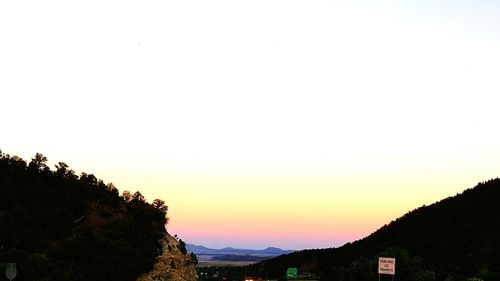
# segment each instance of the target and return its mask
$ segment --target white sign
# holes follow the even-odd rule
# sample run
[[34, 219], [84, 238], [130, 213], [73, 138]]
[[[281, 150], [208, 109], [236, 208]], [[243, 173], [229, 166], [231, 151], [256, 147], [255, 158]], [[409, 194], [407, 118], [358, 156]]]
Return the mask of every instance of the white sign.
[[395, 265], [396, 263], [395, 258], [379, 257], [378, 268], [378, 273], [380, 274], [384, 274], [395, 275]]

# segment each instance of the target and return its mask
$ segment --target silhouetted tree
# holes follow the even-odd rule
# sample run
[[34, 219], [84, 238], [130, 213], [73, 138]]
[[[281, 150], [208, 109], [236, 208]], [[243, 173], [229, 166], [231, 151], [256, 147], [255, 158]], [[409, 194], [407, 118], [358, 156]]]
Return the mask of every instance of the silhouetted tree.
[[49, 169], [47, 165], [46, 164], [48, 160], [44, 155], [40, 153], [36, 153], [35, 157], [31, 159], [31, 162], [29, 163], [29, 167], [31, 171], [45, 171]]
[[120, 194], [118, 193], [118, 189], [115, 187], [113, 183], [109, 183], [105, 185], [107, 190], [116, 195]]
[[151, 270], [157, 256], [162, 247], [161, 240], [165, 235], [165, 215], [158, 211], [158, 203], [154, 206], [146, 203], [143, 196], [139, 193], [121, 198], [113, 184], [108, 184], [91, 174], [82, 173], [80, 177], [75, 176], [66, 163], [60, 161], [52, 172], [47, 165], [47, 158], [38, 152], [29, 164], [17, 156], [10, 156], [0, 151], [0, 261], [12, 261], [18, 263], [19, 272], [15, 280], [65, 280], [92, 281], [96, 280], [121, 281], [135, 281], [140, 274]]
[[160, 211], [164, 214], [166, 214], [168, 210], [168, 206], [166, 206], [164, 200], [159, 199], [155, 199], [152, 203], [152, 206], [159, 210]]
[[180, 240], [178, 241], [179, 243], [178, 247], [181, 253], [185, 255], [187, 254], [186, 244], [182, 239], [178, 239]]
[[144, 196], [138, 191], [136, 191], [133, 195], [132, 197], [132, 201], [141, 202], [146, 202], [146, 200]]
[[290, 266], [303, 267], [316, 274], [323, 280], [376, 280], [371, 276], [375, 272], [378, 255], [391, 255], [397, 257], [396, 266], [396, 280], [419, 281], [446, 280], [455, 281], [465, 281], [469, 278], [477, 277], [487, 281], [500, 280], [500, 218], [500, 180], [499, 178], [480, 183], [475, 187], [455, 196], [447, 198], [431, 205], [418, 208], [385, 225], [367, 237], [344, 245], [338, 248], [298, 251], [291, 254], [278, 257], [247, 267], [248, 272], [254, 272], [262, 276], [278, 278]]
[[123, 190], [122, 196], [125, 202], [129, 202], [131, 201], [133, 197], [131, 192], [126, 190], [124, 192]]
[[92, 174], [88, 174], [84, 172], [82, 172], [79, 179], [83, 182], [91, 186], [97, 186], [98, 182], [98, 179]]
[[76, 178], [75, 172], [71, 169], [69, 169], [69, 166], [64, 162], [58, 162], [55, 166], [56, 169], [55, 174], [59, 176], [73, 179], [77, 179]]
[[190, 262], [194, 265], [196, 265], [194, 266], [198, 265], [198, 259], [196, 255], [197, 254], [191, 253], [190, 254]]
[[62, 176], [64, 176], [66, 174], [67, 170], [69, 167], [65, 162], [57, 162], [59, 163], [55, 165], [56, 169], [56, 174]]

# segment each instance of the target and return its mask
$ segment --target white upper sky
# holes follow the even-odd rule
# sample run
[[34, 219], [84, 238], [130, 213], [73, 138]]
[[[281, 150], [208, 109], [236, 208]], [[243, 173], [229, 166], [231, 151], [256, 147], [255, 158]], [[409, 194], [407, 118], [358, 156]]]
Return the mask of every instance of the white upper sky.
[[154, 182], [155, 174], [206, 170], [219, 172], [254, 169], [266, 174], [269, 170], [306, 169], [326, 172], [332, 169], [352, 170], [362, 174], [370, 169], [388, 175], [394, 167], [435, 170], [448, 166], [446, 176], [463, 176], [464, 171], [471, 171], [465, 185], [497, 176], [500, 166], [499, 96], [500, 90], [500, 1], [341, 1], [106, 1], [0, 1], [0, 149], [27, 158], [40, 151], [54, 161], [65, 161], [79, 171], [95, 172], [99, 177], [116, 182], [137, 173], [134, 181], [121, 183], [128, 186], [143, 182], [145, 177]]

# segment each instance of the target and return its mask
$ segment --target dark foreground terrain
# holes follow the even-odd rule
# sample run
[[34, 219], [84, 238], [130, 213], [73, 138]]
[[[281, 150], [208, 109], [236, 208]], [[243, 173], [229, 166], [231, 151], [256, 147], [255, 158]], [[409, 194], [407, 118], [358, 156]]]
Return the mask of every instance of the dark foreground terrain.
[[[306, 273], [322, 280], [355, 281], [378, 280], [377, 269], [379, 256], [396, 257], [396, 273], [395, 280], [416, 281], [467, 281], [474, 280], [495, 281], [500, 280], [500, 180], [499, 178], [480, 183], [476, 186], [452, 197], [447, 198], [429, 206], [422, 206], [385, 225], [366, 238], [346, 244], [339, 248], [304, 250], [281, 256], [243, 268], [239, 273], [271, 279], [284, 279], [288, 267], [296, 267], [300, 273]], [[391, 280], [390, 276], [382, 276], [382, 280]]]
[[[140, 276], [157, 269], [156, 258], [161, 255], [165, 256], [165, 239], [168, 235], [165, 228], [167, 208], [162, 200], [158, 199], [149, 204], [139, 191], [135, 193], [125, 192], [119, 197], [118, 190], [111, 184], [107, 184], [93, 175], [84, 173], [77, 175], [64, 162], [59, 162], [53, 171], [46, 164], [48, 159], [38, 153], [29, 163], [18, 157], [5, 154], [0, 151], [0, 248], [1, 280], [5, 278], [3, 265], [7, 263], [16, 263], [17, 275], [14, 280], [35, 280], [46, 281], [53, 280], [94, 281], [98, 280], [135, 281]], [[179, 239], [177, 249], [166, 248], [173, 253], [179, 253], [186, 256], [186, 262], [180, 263], [169, 262], [169, 268], [179, 268], [183, 266], [192, 266], [196, 261], [188, 256], [183, 242]]]

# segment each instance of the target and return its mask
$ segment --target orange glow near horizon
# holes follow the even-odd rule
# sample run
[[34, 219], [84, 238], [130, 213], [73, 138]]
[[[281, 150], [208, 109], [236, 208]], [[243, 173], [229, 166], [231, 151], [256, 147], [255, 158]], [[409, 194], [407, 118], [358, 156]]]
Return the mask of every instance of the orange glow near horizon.
[[[279, 169], [266, 167], [242, 167], [236, 168], [218, 167], [187, 169], [168, 167], [163, 171], [156, 168], [164, 165], [154, 162], [148, 163], [129, 171], [123, 168], [124, 163], [89, 163], [76, 161], [76, 166], [70, 162], [71, 166], [83, 167], [77, 173], [90, 171], [107, 182], [113, 182], [120, 190], [139, 191], [150, 201], [156, 198], [164, 199], [169, 207], [170, 224], [166, 227], [172, 235], [177, 234], [188, 243], [202, 245], [213, 248], [232, 247], [262, 248], [271, 246], [295, 250], [307, 248], [337, 247], [367, 236], [385, 224], [424, 204], [428, 205], [474, 186], [477, 182], [495, 177], [494, 164], [490, 168], [478, 170], [473, 160], [466, 168], [447, 160], [448, 164], [416, 169], [398, 165], [387, 168], [368, 165], [359, 165], [354, 174], [350, 170], [339, 168], [308, 168], [292, 167]], [[115, 169], [105, 169], [112, 165]], [[474, 173], [461, 172], [466, 170]]]
[[[178, 199], [169, 204], [171, 220], [168, 229], [173, 234], [177, 234], [190, 243], [214, 247], [231, 246], [257, 248], [267, 245], [291, 249], [314, 248], [338, 246], [365, 237], [382, 226], [410, 211], [425, 204], [431, 204], [475, 185], [472, 181], [470, 186], [459, 185], [460, 178], [448, 183], [448, 187], [443, 189], [444, 183], [435, 178], [419, 179], [416, 174], [411, 182], [406, 182], [407, 176], [400, 180], [396, 177], [390, 180], [367, 172], [364, 179], [352, 180], [339, 178], [333, 179], [327, 175], [290, 175], [273, 178], [269, 175], [258, 177], [250, 177], [246, 174], [235, 174], [227, 177], [217, 176], [215, 171], [205, 177], [198, 175], [197, 179], [173, 180], [172, 186], [178, 186], [179, 190], [166, 188], [164, 196], [168, 202], [169, 197]], [[163, 195], [162, 189], [147, 192]], [[175, 198], [181, 191], [189, 197]]]

